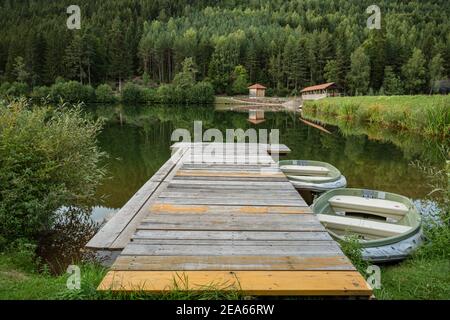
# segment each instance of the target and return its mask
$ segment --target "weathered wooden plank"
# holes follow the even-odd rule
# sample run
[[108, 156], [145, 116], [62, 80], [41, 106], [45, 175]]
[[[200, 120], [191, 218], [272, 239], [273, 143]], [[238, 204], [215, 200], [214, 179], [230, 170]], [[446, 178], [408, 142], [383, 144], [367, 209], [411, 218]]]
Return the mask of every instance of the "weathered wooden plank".
[[117, 238], [123, 231], [129, 223], [132, 220], [148, 199], [155, 191], [159, 187], [160, 183], [151, 181], [149, 180], [107, 223], [102, 227], [86, 245], [87, 248], [104, 249], [108, 249]]
[[238, 181], [218, 179], [210, 180], [192, 180], [172, 179], [170, 182], [170, 186], [184, 186], [187, 188], [192, 188], [197, 185], [203, 188], [211, 188], [216, 186], [223, 187], [232, 187], [257, 188], [264, 188], [272, 190], [285, 189], [294, 189], [291, 183], [287, 181], [252, 181], [248, 180]]
[[211, 224], [220, 225], [227, 225], [239, 223], [243, 226], [258, 224], [271, 226], [271, 224], [278, 225], [283, 225], [296, 227], [306, 223], [310, 223], [321, 226], [321, 224], [315, 216], [308, 214], [286, 214], [266, 215], [244, 214], [235, 214], [231, 213], [225, 216], [214, 214], [204, 214], [200, 215], [196, 214], [185, 214], [181, 215], [177, 214], [170, 214], [148, 215], [143, 221], [143, 223], [166, 224], [172, 224], [199, 225]]
[[135, 232], [142, 221], [147, 215], [149, 211], [149, 207], [157, 200], [159, 195], [164, 191], [167, 186], [168, 182], [161, 182], [158, 188], [152, 195], [148, 200], [138, 211], [135, 216], [121, 232], [118, 236], [110, 246], [110, 249], [115, 250], [123, 249], [129, 242]]
[[130, 223], [135, 218], [139, 211], [143, 208], [145, 204], [156, 191], [160, 185], [162, 180], [166, 177], [170, 169], [174, 167], [175, 163], [180, 160], [186, 149], [181, 149], [174, 154], [174, 155], [153, 177], [144, 184], [122, 208], [102, 227], [86, 245], [87, 248], [102, 249], [110, 249], [111, 246], [124, 231]]
[[191, 291], [206, 291], [211, 290], [238, 291], [248, 295], [263, 295], [290, 296], [297, 295], [320, 296], [361, 296], [370, 297], [372, 293], [371, 288], [357, 271], [232, 271], [180, 271], [109, 271], [99, 286], [97, 290], [126, 291], [142, 291], [152, 293], [166, 292], [173, 289]]
[[205, 205], [244, 206], [252, 206], [250, 205], [259, 206], [304, 206], [304, 202], [300, 199], [290, 200], [264, 199], [242, 199], [226, 198], [225, 196], [221, 198], [206, 198], [208, 197], [192, 199], [168, 198], [161, 198], [157, 201], [162, 204], [192, 204]]
[[186, 271], [193, 270], [228, 270], [232, 271], [237, 270], [356, 270], [348, 259], [343, 255], [337, 256], [303, 257], [295, 256], [194, 256], [131, 256], [121, 255], [116, 261], [111, 270], [138, 270], [169, 271], [182, 270]]
[[187, 199], [191, 198], [198, 199], [204, 198], [213, 199], [221, 199], [224, 197], [232, 197], [233, 200], [247, 200], [251, 197], [253, 200], [262, 199], [268, 200], [270, 199], [278, 201], [289, 200], [298, 200], [298, 194], [281, 193], [277, 194], [267, 194], [267, 192], [249, 192], [241, 191], [234, 192], [230, 191], [224, 192], [192, 192], [187, 191], [179, 192], [171, 190], [164, 192], [160, 195], [160, 198], [178, 198]]
[[149, 211], [155, 214], [161, 214], [163, 213], [172, 214], [176, 213], [181, 214], [200, 213], [205, 214], [205, 213], [216, 214], [278, 214], [282, 213], [287, 214], [297, 214], [312, 213], [311, 209], [305, 205], [306, 206], [294, 206], [296, 207], [282, 206], [228, 206], [206, 205], [188, 205], [182, 204], [180, 205], [156, 203], [150, 206]]
[[174, 239], [183, 240], [188, 239], [211, 240], [211, 239], [224, 240], [250, 240], [248, 241], [261, 240], [314, 240], [318, 241], [323, 240], [333, 240], [328, 233], [324, 231], [318, 232], [283, 232], [267, 231], [263, 232], [253, 231], [212, 231], [204, 230], [206, 231], [196, 230], [137, 230], [132, 239], [159, 239], [157, 240]]
[[182, 256], [186, 255], [190, 256], [194, 255], [201, 256], [243, 255], [250, 256], [259, 256], [263, 255], [280, 256], [320, 256], [334, 254], [340, 251], [336, 244], [301, 246], [270, 245], [266, 246], [256, 245], [236, 245], [232, 244], [214, 245], [172, 245], [166, 244], [152, 245], [130, 242], [122, 251], [121, 255], [138, 255], [155, 256], [159, 255], [168, 256]]
[[238, 246], [261, 246], [265, 247], [284, 246], [282, 247], [289, 246], [301, 247], [310, 246], [330, 246], [336, 243], [332, 240], [288, 240], [284, 239], [270, 240], [265, 239], [261, 240], [250, 240], [246, 239], [242, 240], [232, 239], [185, 239], [181, 240], [177, 239], [153, 239], [132, 237], [131, 242], [136, 245], [167, 246], [165, 245], [176, 246], [178, 245], [183, 246], [231, 246], [229, 247]]

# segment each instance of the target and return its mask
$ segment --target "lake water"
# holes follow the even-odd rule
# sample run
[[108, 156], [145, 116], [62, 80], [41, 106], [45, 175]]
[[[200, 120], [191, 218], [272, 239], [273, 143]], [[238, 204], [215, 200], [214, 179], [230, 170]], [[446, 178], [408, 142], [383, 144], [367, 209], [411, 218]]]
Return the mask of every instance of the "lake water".
[[248, 113], [218, 110], [213, 107], [161, 106], [108, 106], [95, 106], [91, 108], [93, 116], [106, 119], [104, 130], [99, 137], [100, 148], [110, 155], [105, 163], [108, 173], [97, 192], [97, 203], [93, 210], [93, 219], [100, 222], [120, 209], [132, 196], [160, 167], [170, 157], [171, 134], [175, 128], [184, 128], [193, 132], [193, 121], [202, 121], [204, 130], [214, 128], [221, 130], [241, 128], [245, 130], [252, 128], [280, 129], [280, 143], [287, 145], [293, 151], [283, 159], [305, 159], [329, 162], [338, 168], [347, 177], [348, 187], [382, 190], [402, 194], [416, 200], [424, 199], [433, 188], [429, 176], [410, 163], [418, 160], [430, 167], [441, 168], [444, 162], [440, 155], [440, 143], [417, 137], [411, 137], [403, 134], [395, 135], [384, 135], [379, 132], [364, 134], [359, 130], [340, 129], [332, 126], [326, 126], [331, 135], [299, 122], [299, 114], [285, 112], [265, 113], [265, 123], [254, 125], [248, 122]]

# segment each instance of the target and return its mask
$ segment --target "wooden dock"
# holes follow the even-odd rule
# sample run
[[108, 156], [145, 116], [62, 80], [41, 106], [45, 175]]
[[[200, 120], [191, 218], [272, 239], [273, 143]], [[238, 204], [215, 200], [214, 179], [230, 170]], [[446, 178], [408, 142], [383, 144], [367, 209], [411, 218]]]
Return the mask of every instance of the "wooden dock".
[[[247, 295], [267, 295], [352, 296], [369, 297], [373, 293], [365, 280], [355, 269], [310, 210], [305, 202], [275, 164], [270, 154], [289, 152], [286, 146], [235, 144], [178, 144], [173, 145], [174, 155], [90, 241], [87, 247], [108, 252], [116, 252], [118, 256], [100, 285], [98, 290], [163, 292], [177, 288], [183, 290], [238, 290]], [[215, 147], [215, 153], [211, 155], [208, 147]], [[229, 153], [230, 147], [234, 149], [233, 155]]]

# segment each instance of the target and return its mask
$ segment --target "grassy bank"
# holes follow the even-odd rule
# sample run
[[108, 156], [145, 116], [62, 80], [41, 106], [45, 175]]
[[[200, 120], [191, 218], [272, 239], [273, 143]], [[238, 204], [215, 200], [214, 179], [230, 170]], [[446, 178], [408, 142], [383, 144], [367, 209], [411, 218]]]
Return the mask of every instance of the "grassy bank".
[[67, 288], [67, 281], [70, 274], [52, 275], [46, 270], [45, 266], [36, 262], [35, 257], [28, 249], [15, 249], [0, 253], [0, 300], [123, 300], [140, 300], [144, 299], [159, 300], [206, 300], [217, 299], [236, 300], [242, 297], [238, 290], [221, 291], [220, 289], [226, 286], [230, 289], [226, 284], [212, 284], [207, 292], [187, 292], [182, 290], [189, 279], [178, 278], [172, 289], [166, 293], [157, 295], [140, 292], [132, 293], [124, 293], [100, 292], [96, 290], [101, 281], [106, 274], [107, 269], [96, 263], [74, 263], [80, 267], [80, 289], [71, 290]]
[[418, 96], [372, 96], [350, 97], [329, 98], [316, 101], [305, 101], [303, 108], [302, 113], [305, 118], [315, 120], [335, 125], [338, 122], [346, 122], [358, 125], [364, 124], [399, 131], [409, 131], [417, 133], [423, 136], [435, 137], [445, 139], [449, 137], [450, 133], [450, 96], [433, 95], [435, 96], [416, 95]]

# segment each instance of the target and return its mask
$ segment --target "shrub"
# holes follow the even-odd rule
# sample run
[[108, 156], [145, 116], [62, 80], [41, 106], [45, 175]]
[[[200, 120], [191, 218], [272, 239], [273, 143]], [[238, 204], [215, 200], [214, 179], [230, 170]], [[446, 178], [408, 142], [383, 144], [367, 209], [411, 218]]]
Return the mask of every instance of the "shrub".
[[172, 85], [167, 85], [165, 84], [158, 87], [157, 92], [157, 98], [159, 102], [164, 103], [172, 103], [173, 101], [173, 94], [174, 86]]
[[8, 91], [11, 86], [12, 85], [8, 82], [5, 82], [0, 85], [0, 96], [6, 96]]
[[50, 96], [51, 91], [49, 87], [45, 86], [41, 86], [39, 87], [35, 87], [32, 92], [31, 94], [31, 98], [38, 100], [45, 99]]
[[145, 102], [145, 96], [143, 91], [141, 87], [135, 84], [131, 83], [126, 83], [122, 91], [122, 101], [128, 103], [136, 103]]
[[212, 85], [208, 82], [203, 81], [195, 84], [192, 88], [188, 90], [187, 95], [187, 102], [190, 103], [195, 103], [204, 104], [213, 103], [214, 101], [214, 90]]
[[28, 94], [29, 90], [29, 88], [27, 84], [22, 82], [15, 82], [11, 84], [6, 93], [7, 95], [16, 97], [20, 97], [25, 96]]
[[96, 137], [101, 127], [100, 123], [85, 119], [79, 107], [54, 109], [47, 107], [39, 107], [29, 108], [23, 99], [6, 106], [0, 104], [0, 233], [7, 242], [20, 238], [35, 240], [41, 234], [51, 228], [59, 208], [85, 203], [93, 196], [95, 189], [104, 172], [98, 165], [103, 156], [96, 143]]
[[61, 99], [67, 102], [91, 102], [95, 100], [95, 92], [91, 85], [83, 85], [76, 81], [72, 81], [64, 82], [61, 80], [52, 85], [50, 90], [50, 94], [53, 101], [57, 101]]
[[96, 101], [96, 102], [105, 103], [111, 103], [115, 101], [116, 99], [114, 95], [114, 93], [111, 87], [107, 84], [100, 84], [95, 91]]
[[149, 102], [155, 102], [158, 100], [157, 95], [157, 93], [155, 89], [149, 88], [144, 88], [143, 91], [143, 97], [144, 101]]

